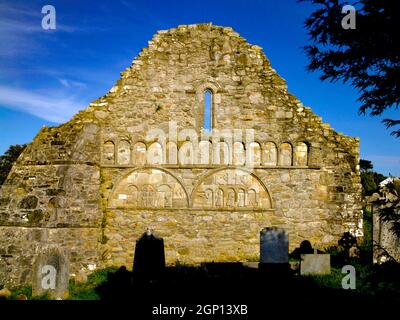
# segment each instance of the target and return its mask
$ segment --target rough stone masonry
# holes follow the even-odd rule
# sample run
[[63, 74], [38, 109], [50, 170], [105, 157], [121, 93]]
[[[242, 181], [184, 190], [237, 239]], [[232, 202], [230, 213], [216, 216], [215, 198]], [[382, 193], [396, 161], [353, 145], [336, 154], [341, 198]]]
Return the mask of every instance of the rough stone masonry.
[[[346, 230], [362, 236], [361, 209], [361, 189], [359, 171], [359, 140], [336, 132], [286, 90], [285, 82], [272, 67], [260, 47], [250, 44], [232, 29], [205, 24], [179, 26], [166, 31], [159, 31], [139, 54], [110, 91], [73, 117], [70, 121], [57, 127], [43, 127], [19, 158], [0, 191], [0, 284], [13, 285], [30, 283], [34, 262], [42, 252], [55, 247], [67, 253], [71, 273], [114, 265], [132, 267], [136, 240], [149, 228], [164, 239], [166, 263], [198, 264], [202, 262], [254, 261], [259, 259], [259, 233], [265, 227], [279, 227], [287, 230], [291, 250], [306, 239], [319, 248], [334, 244]], [[205, 128], [206, 108], [210, 108], [211, 131]], [[204, 103], [205, 91], [211, 95], [211, 107]]]

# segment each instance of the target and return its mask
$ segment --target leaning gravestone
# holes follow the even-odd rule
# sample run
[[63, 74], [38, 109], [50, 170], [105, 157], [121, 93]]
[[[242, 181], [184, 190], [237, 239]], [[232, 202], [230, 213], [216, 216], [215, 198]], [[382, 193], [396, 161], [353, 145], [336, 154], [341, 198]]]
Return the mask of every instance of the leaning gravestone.
[[260, 232], [260, 264], [288, 264], [288, 255], [289, 245], [288, 236], [287, 232], [283, 229], [275, 227], [271, 227], [265, 228]]
[[300, 273], [302, 275], [307, 275], [312, 274], [319, 275], [330, 274], [330, 267], [331, 269], [330, 262], [330, 254], [319, 254], [316, 253], [312, 254], [301, 254]]
[[32, 293], [34, 297], [48, 293], [51, 299], [64, 299], [68, 298], [69, 274], [69, 262], [64, 251], [57, 247], [47, 247], [42, 249], [34, 264], [32, 284]]

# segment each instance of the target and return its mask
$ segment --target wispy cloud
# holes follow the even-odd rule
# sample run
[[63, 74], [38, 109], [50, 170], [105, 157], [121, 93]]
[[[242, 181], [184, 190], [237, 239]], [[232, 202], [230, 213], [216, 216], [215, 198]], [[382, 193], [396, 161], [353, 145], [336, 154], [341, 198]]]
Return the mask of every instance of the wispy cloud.
[[2, 45], [0, 52], [0, 57], [6, 58], [9, 57], [14, 57], [24, 53], [32, 54], [34, 52], [38, 52], [43, 49], [40, 43], [40, 39], [36, 36], [51, 32], [66, 32], [68, 33], [77, 31], [77, 28], [57, 23], [56, 30], [44, 30], [41, 25], [43, 15], [41, 12], [41, 7], [23, 6], [14, 3], [4, 4], [0, 4], [0, 14], [1, 18], [0, 23], [0, 41]]
[[86, 106], [87, 102], [77, 97], [54, 91], [44, 94], [6, 86], [0, 86], [0, 104], [6, 107], [17, 109], [31, 114], [46, 120], [58, 123], [65, 122], [74, 114], [79, 110], [84, 108]]
[[85, 83], [77, 81], [70, 80], [62, 78], [63, 79], [58, 79], [61, 84], [66, 88], [77, 88], [82, 89], [87, 87], [87, 85]]

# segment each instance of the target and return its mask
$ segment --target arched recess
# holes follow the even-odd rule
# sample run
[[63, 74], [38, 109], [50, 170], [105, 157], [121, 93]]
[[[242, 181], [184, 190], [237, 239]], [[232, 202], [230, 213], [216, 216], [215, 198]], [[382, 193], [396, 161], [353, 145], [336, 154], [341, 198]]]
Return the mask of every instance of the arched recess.
[[247, 152], [247, 162], [246, 164], [252, 167], [253, 166], [259, 166], [261, 163], [261, 148], [259, 143], [257, 142], [252, 142], [248, 145]]
[[120, 164], [125, 165], [130, 164], [131, 156], [131, 146], [130, 142], [124, 139], [122, 140], [120, 140], [118, 144], [118, 153], [117, 151], [118, 159], [118, 164]]
[[178, 153], [179, 160], [179, 164], [184, 165], [191, 165], [195, 163], [195, 156], [193, 143], [190, 141], [185, 141], [180, 147]]
[[178, 155], [177, 146], [175, 142], [171, 142], [171, 141], [166, 144], [166, 150], [167, 164], [171, 164], [175, 165], [178, 164]]
[[276, 166], [277, 164], [277, 153], [278, 155], [276, 144], [273, 142], [266, 142], [263, 147], [262, 154], [262, 159], [263, 165], [270, 166]]
[[114, 142], [110, 141], [106, 141], [103, 145], [103, 163], [106, 164], [115, 164], [115, 146]]
[[189, 207], [189, 196], [181, 181], [169, 171], [160, 168], [150, 167], [148, 168], [138, 168], [130, 171], [119, 179], [115, 185], [108, 199], [108, 207], [112, 208], [116, 207], [120, 208], [143, 209], [184, 208]]
[[292, 166], [292, 146], [290, 143], [284, 142], [286, 143], [282, 143], [279, 148], [279, 160], [278, 162], [280, 166]]
[[308, 164], [308, 147], [306, 143], [302, 142], [297, 142], [295, 146], [293, 163], [295, 167], [296, 166], [307, 166]]
[[153, 142], [149, 147], [146, 154], [147, 156], [147, 163], [150, 164], [164, 164], [165, 162], [163, 158], [163, 150], [161, 144], [158, 142]]
[[200, 141], [199, 144], [199, 163], [202, 164], [211, 164], [212, 162], [212, 156], [213, 154], [212, 145], [210, 141]]
[[134, 144], [133, 149], [133, 158], [132, 160], [133, 164], [140, 166], [141, 165], [145, 165], [146, 163], [146, 145], [142, 142], [138, 142]]
[[245, 150], [244, 146], [242, 142], [234, 142], [233, 145], [233, 165], [244, 165], [246, 160]]
[[[193, 207], [210, 210], [218, 209], [229, 210], [257, 210], [259, 209], [268, 210], [273, 208], [272, 200], [269, 192], [267, 188], [260, 178], [252, 172], [241, 168], [229, 168], [225, 167], [213, 171], [203, 176], [192, 192], [191, 196]], [[214, 202], [209, 200], [213, 194]]]
[[224, 142], [217, 142], [215, 146], [215, 149], [213, 153], [214, 156], [213, 163], [219, 165], [227, 165], [231, 163], [230, 149], [228, 145], [228, 143], [223, 141]]

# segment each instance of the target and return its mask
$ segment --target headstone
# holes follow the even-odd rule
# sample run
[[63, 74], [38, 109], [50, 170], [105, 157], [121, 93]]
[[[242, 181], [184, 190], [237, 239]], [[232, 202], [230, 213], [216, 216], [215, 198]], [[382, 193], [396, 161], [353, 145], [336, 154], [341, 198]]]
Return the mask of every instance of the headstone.
[[64, 251], [57, 247], [48, 247], [42, 249], [42, 251], [37, 258], [34, 264], [32, 284], [32, 292], [33, 296], [45, 295], [46, 291], [51, 299], [64, 299], [68, 298], [69, 292], [68, 293], [69, 283], [69, 262]]
[[314, 253], [314, 254], [301, 254], [300, 273], [302, 275], [307, 275], [311, 274], [318, 275], [330, 274], [330, 254], [319, 254]]
[[275, 227], [268, 228], [264, 228], [260, 233], [260, 264], [288, 264], [288, 252], [289, 248], [288, 235], [284, 229]]
[[164, 244], [163, 239], [156, 236], [152, 231], [148, 229], [136, 243], [133, 270], [136, 274], [139, 274], [144, 277], [148, 279], [154, 279], [159, 277], [161, 273], [165, 268], [165, 259]]

